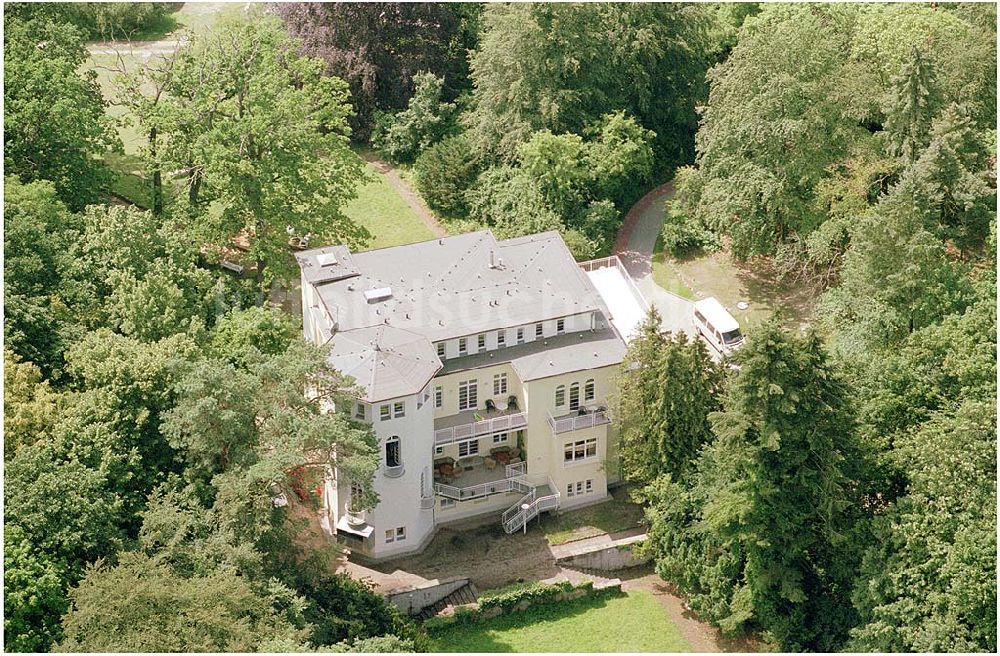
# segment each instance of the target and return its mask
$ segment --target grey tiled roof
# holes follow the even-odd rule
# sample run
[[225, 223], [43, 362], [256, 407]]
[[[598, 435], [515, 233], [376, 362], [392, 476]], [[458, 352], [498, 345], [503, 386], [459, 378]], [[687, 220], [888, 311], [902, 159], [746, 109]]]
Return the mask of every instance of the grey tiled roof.
[[[559, 234], [554, 231], [498, 242], [490, 231], [479, 231], [419, 243], [352, 254], [352, 261], [358, 275], [316, 284], [321, 300], [338, 320], [340, 330], [383, 324], [404, 328], [436, 341], [597, 310], [608, 313], [599, 294], [577, 265]], [[382, 302], [368, 303], [364, 297], [365, 290], [390, 287], [393, 297]], [[313, 259], [315, 250], [298, 254], [300, 265]], [[490, 267], [491, 252], [497, 266]]]
[[578, 332], [525, 343], [483, 353], [445, 360], [440, 373], [444, 374], [506, 363], [510, 363], [522, 381], [534, 380], [576, 371], [592, 369], [621, 363], [627, 347], [614, 330], [607, 326], [597, 330]]
[[[553, 231], [498, 242], [490, 231], [478, 231], [419, 243], [352, 254], [343, 245], [296, 253], [306, 284], [314, 285], [321, 302], [336, 322], [331, 363], [364, 387], [369, 402], [417, 393], [442, 367], [432, 342], [595, 311], [609, 317], [607, 306], [585, 273], [579, 268], [558, 232]], [[508, 357], [524, 381], [620, 362], [626, 348], [620, 337], [608, 326], [596, 331], [571, 334], [492, 352], [497, 358]], [[445, 367], [469, 368], [479, 355], [448, 360]], [[368, 302], [365, 291], [390, 287], [391, 297]]]
[[332, 342], [330, 363], [343, 374], [353, 377], [359, 386], [366, 390], [364, 401], [375, 402], [418, 393], [442, 366], [430, 341], [417, 334], [389, 326], [375, 326], [336, 333]]

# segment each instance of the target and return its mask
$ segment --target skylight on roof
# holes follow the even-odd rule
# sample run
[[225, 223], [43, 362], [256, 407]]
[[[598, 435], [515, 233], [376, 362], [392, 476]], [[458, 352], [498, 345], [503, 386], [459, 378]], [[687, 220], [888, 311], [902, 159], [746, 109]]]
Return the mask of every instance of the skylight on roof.
[[366, 290], [364, 293], [365, 298], [368, 303], [373, 303], [386, 300], [392, 297], [392, 292], [390, 287], [383, 287], [381, 288], [377, 288]]
[[327, 253], [322, 253], [317, 256], [317, 260], [320, 266], [329, 266], [336, 265], [338, 262], [337, 258], [335, 254], [331, 252]]

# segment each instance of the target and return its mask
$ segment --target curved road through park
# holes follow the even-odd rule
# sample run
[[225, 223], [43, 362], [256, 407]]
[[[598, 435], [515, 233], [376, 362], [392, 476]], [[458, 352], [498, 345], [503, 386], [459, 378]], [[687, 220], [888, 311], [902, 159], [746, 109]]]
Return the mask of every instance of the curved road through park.
[[659, 310], [663, 320], [663, 328], [674, 332], [683, 331], [692, 336], [697, 334], [691, 319], [693, 302], [667, 291], [655, 283], [652, 273], [652, 262], [653, 252], [663, 224], [666, 201], [673, 197], [674, 187], [672, 180], [652, 190], [637, 202], [627, 214], [614, 246], [614, 252], [621, 260], [645, 298]]

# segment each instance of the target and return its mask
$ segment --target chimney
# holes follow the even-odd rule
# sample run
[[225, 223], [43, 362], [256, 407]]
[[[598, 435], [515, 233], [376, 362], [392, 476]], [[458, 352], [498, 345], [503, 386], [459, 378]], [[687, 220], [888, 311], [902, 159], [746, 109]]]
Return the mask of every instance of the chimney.
[[497, 268], [496, 264], [496, 260], [495, 251], [491, 248], [489, 256], [489, 268], [493, 269]]

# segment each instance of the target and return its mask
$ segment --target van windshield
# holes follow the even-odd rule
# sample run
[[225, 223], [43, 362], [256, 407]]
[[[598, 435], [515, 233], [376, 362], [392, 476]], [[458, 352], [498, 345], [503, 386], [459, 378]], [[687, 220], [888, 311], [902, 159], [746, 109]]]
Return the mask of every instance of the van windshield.
[[723, 341], [726, 345], [730, 345], [738, 343], [743, 340], [743, 336], [738, 328], [736, 329], [722, 334]]

